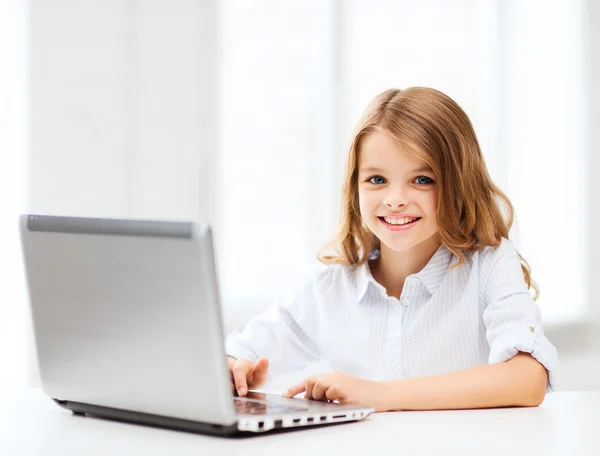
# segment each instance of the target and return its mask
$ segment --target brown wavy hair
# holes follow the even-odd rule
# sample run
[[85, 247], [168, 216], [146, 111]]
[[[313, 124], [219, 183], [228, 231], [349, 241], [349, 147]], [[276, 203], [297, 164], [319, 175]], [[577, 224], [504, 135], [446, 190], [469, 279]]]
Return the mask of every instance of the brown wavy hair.
[[[421, 87], [414, 87], [403, 90], [390, 89], [378, 95], [370, 102], [359, 123], [349, 150], [342, 198], [340, 226], [336, 238], [319, 252], [318, 258], [322, 263], [355, 266], [365, 263], [371, 251], [380, 245], [379, 240], [363, 223], [360, 215], [358, 185], [358, 168], [361, 144], [366, 136], [375, 130], [384, 130], [430, 166], [438, 184], [437, 222], [442, 243], [460, 260], [454, 267], [464, 264], [466, 256], [487, 246], [497, 247], [503, 238], [507, 238], [514, 219], [514, 209], [509, 199], [491, 180], [472, 124], [467, 115], [454, 100], [438, 90]], [[524, 278], [528, 288], [534, 290], [534, 301], [539, 297], [539, 289], [531, 276], [531, 269], [527, 261], [519, 254]], [[337, 254], [325, 254], [333, 248]]]

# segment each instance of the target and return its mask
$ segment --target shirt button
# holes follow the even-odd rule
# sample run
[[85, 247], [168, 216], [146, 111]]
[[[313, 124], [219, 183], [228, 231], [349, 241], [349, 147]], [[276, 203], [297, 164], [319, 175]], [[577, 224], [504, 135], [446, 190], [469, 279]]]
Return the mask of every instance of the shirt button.
[[534, 333], [535, 331], [534, 327], [533, 326], [529, 326], [529, 331], [530, 333]]
[[408, 304], [408, 299], [406, 298], [402, 298], [401, 300], [401, 304], [405, 306], [409, 305]]

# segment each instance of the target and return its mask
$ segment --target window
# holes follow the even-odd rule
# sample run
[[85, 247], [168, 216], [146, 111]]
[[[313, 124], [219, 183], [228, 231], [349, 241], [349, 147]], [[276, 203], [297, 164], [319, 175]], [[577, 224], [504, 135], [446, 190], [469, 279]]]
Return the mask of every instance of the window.
[[329, 23], [322, 20], [330, 11], [328, 2], [296, 2], [228, 0], [220, 3], [220, 23], [221, 55], [219, 148], [217, 158], [215, 240], [225, 305], [242, 307], [252, 304], [261, 308], [289, 290], [315, 258], [316, 252], [332, 233], [337, 212], [332, 212], [333, 190], [339, 184], [329, 172], [332, 168], [330, 156], [333, 150], [324, 148], [331, 140], [331, 132], [324, 129], [331, 124], [328, 95], [331, 90], [320, 78], [330, 75], [330, 48]]

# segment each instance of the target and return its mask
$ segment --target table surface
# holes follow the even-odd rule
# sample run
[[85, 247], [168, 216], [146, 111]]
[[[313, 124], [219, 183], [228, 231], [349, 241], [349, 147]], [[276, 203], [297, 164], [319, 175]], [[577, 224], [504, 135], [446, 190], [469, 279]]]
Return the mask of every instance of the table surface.
[[481, 455], [600, 455], [600, 392], [558, 392], [549, 394], [541, 406], [534, 408], [512, 408], [477, 410], [375, 413], [363, 421], [327, 427], [233, 439], [181, 432], [95, 418], [75, 416], [57, 406], [37, 388], [6, 387], [0, 390], [1, 409], [0, 416], [0, 455], [7, 455], [157, 455], [245, 455], [251, 454], [272, 455], [308, 455], [342, 451], [348, 454], [381, 454], [385, 452], [410, 455], [434, 454]]

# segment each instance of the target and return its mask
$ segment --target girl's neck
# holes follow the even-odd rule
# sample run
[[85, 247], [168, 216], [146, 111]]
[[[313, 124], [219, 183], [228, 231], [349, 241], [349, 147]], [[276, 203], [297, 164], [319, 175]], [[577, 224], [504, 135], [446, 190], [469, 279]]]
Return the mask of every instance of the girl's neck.
[[372, 263], [370, 267], [373, 278], [385, 288], [389, 296], [400, 297], [404, 283], [407, 277], [420, 271], [424, 268], [440, 246], [441, 242], [439, 233], [436, 234], [407, 251], [399, 252], [389, 249], [382, 243], [379, 258]]

